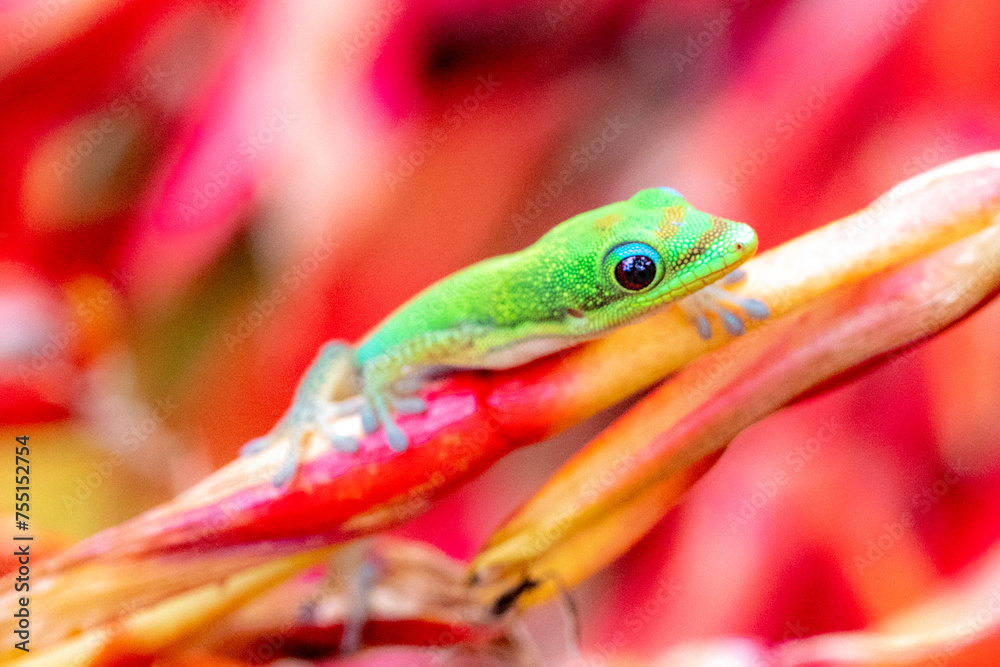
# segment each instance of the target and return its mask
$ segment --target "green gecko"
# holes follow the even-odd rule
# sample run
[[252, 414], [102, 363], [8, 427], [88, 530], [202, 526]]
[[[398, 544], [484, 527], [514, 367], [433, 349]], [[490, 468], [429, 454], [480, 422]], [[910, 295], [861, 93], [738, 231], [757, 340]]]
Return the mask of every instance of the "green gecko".
[[[711, 295], [685, 308], [703, 339], [712, 334], [705, 311], [715, 312], [733, 336], [746, 331], [742, 320], [719, 303], [741, 308], [750, 318], [767, 318], [768, 307], [758, 300], [739, 297], [708, 285], [732, 273], [756, 251], [758, 237], [750, 226], [697, 211], [670, 187], [641, 190], [630, 199], [585, 212], [557, 225], [532, 245], [520, 251], [481, 261], [433, 284], [402, 305], [353, 348], [343, 343], [327, 343], [303, 377], [288, 412], [269, 434], [245, 445], [243, 455], [254, 454], [287, 437], [289, 451], [273, 481], [279, 487], [287, 483], [296, 472], [303, 444], [315, 430], [326, 436], [336, 449], [352, 454], [360, 447], [357, 438], [334, 432], [331, 419], [360, 412], [362, 430], [368, 435], [383, 427], [390, 449], [406, 451], [409, 437], [397, 426], [393, 415], [424, 413], [428, 404], [416, 394], [424, 380], [441, 372], [458, 369], [502, 369], [518, 366], [640, 320], [667, 304], [698, 291]], [[358, 395], [339, 402], [333, 398], [348, 382]]]

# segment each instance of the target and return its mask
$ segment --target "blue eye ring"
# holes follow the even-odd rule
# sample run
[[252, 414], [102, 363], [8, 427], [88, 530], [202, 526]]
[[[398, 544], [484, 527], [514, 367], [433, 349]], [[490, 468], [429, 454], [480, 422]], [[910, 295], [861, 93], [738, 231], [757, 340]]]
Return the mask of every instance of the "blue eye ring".
[[616, 246], [609, 250], [605, 257], [604, 264], [609, 280], [622, 289], [628, 292], [639, 292], [646, 291], [654, 287], [662, 280], [665, 271], [661, 255], [652, 247], [642, 242], [628, 242]]
[[672, 194], [683, 199], [683, 195], [675, 189], [670, 187], [661, 186], [657, 189]]

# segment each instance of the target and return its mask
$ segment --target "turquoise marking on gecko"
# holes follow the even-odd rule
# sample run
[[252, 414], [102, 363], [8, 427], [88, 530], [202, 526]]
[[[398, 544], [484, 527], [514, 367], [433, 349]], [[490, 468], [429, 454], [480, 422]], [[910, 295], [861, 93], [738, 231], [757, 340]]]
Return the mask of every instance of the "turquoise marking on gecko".
[[[672, 188], [642, 189], [630, 199], [583, 213], [557, 225], [532, 245], [518, 252], [484, 260], [437, 282], [400, 306], [354, 348], [340, 343], [327, 344], [303, 378], [290, 409], [271, 433], [248, 444], [244, 451], [252, 454], [287, 436], [290, 453], [274, 481], [279, 485], [289, 482], [297, 467], [301, 445], [311, 431], [318, 430], [339, 450], [352, 453], [359, 447], [356, 439], [333, 432], [330, 419], [360, 411], [363, 432], [370, 434], [383, 427], [390, 448], [402, 452], [409, 446], [407, 435], [397, 426], [393, 415], [425, 412], [427, 403], [416, 394], [427, 375], [448, 369], [497, 369], [514, 367], [596, 337], [647, 316], [663, 306], [706, 287], [731, 273], [755, 252], [758, 240], [752, 227], [695, 210]], [[767, 306], [758, 300], [737, 297], [717, 288], [712, 300], [688, 309], [701, 337], [712, 336], [705, 310], [716, 312], [728, 332], [739, 336], [745, 329], [742, 319], [716, 302], [739, 307], [751, 318], [767, 317]], [[346, 381], [358, 389], [359, 398], [337, 401], [332, 399]]]

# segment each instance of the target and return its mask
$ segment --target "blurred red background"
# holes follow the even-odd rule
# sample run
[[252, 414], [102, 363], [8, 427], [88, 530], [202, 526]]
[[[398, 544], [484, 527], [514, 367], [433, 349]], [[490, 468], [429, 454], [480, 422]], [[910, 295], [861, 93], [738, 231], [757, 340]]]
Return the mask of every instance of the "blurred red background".
[[[296, 381], [324, 340], [355, 340], [422, 287], [478, 259], [525, 246], [562, 219], [655, 185], [676, 187], [698, 208], [753, 224], [765, 249], [858, 209], [898, 182], [946, 161], [1000, 145], [1000, 4], [987, 0], [588, 2], [395, 0], [338, 4], [241, 0], [14, 1], [0, 8], [0, 412], [5, 434], [30, 432], [35, 449], [36, 521], [71, 540], [126, 519], [183, 489], [232, 458], [241, 444], [267, 431], [287, 407]], [[902, 354], [845, 387], [787, 409], [748, 430], [659, 529], [579, 592], [585, 644], [594, 654], [651, 653], [681, 641], [734, 634], [756, 636], [767, 642], [867, 625], [920, 599], [982, 554], [998, 538], [1000, 386], [996, 303], [931, 342]], [[516, 453], [402, 532], [468, 558], [494, 526], [613, 415], [602, 415], [550, 442]]]

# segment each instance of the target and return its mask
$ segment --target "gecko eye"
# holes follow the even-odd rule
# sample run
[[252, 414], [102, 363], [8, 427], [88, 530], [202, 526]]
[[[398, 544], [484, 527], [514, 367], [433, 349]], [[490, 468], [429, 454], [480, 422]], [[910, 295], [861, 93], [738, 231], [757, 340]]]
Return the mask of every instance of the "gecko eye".
[[643, 255], [634, 255], [621, 260], [615, 268], [615, 279], [623, 287], [631, 291], [636, 291], [646, 288], [656, 277], [656, 266], [652, 259]]
[[643, 243], [627, 243], [615, 247], [607, 254], [606, 265], [611, 271], [614, 281], [621, 287], [628, 291], [635, 292], [647, 289], [659, 282], [663, 275], [663, 269], [661, 257], [655, 249]]

